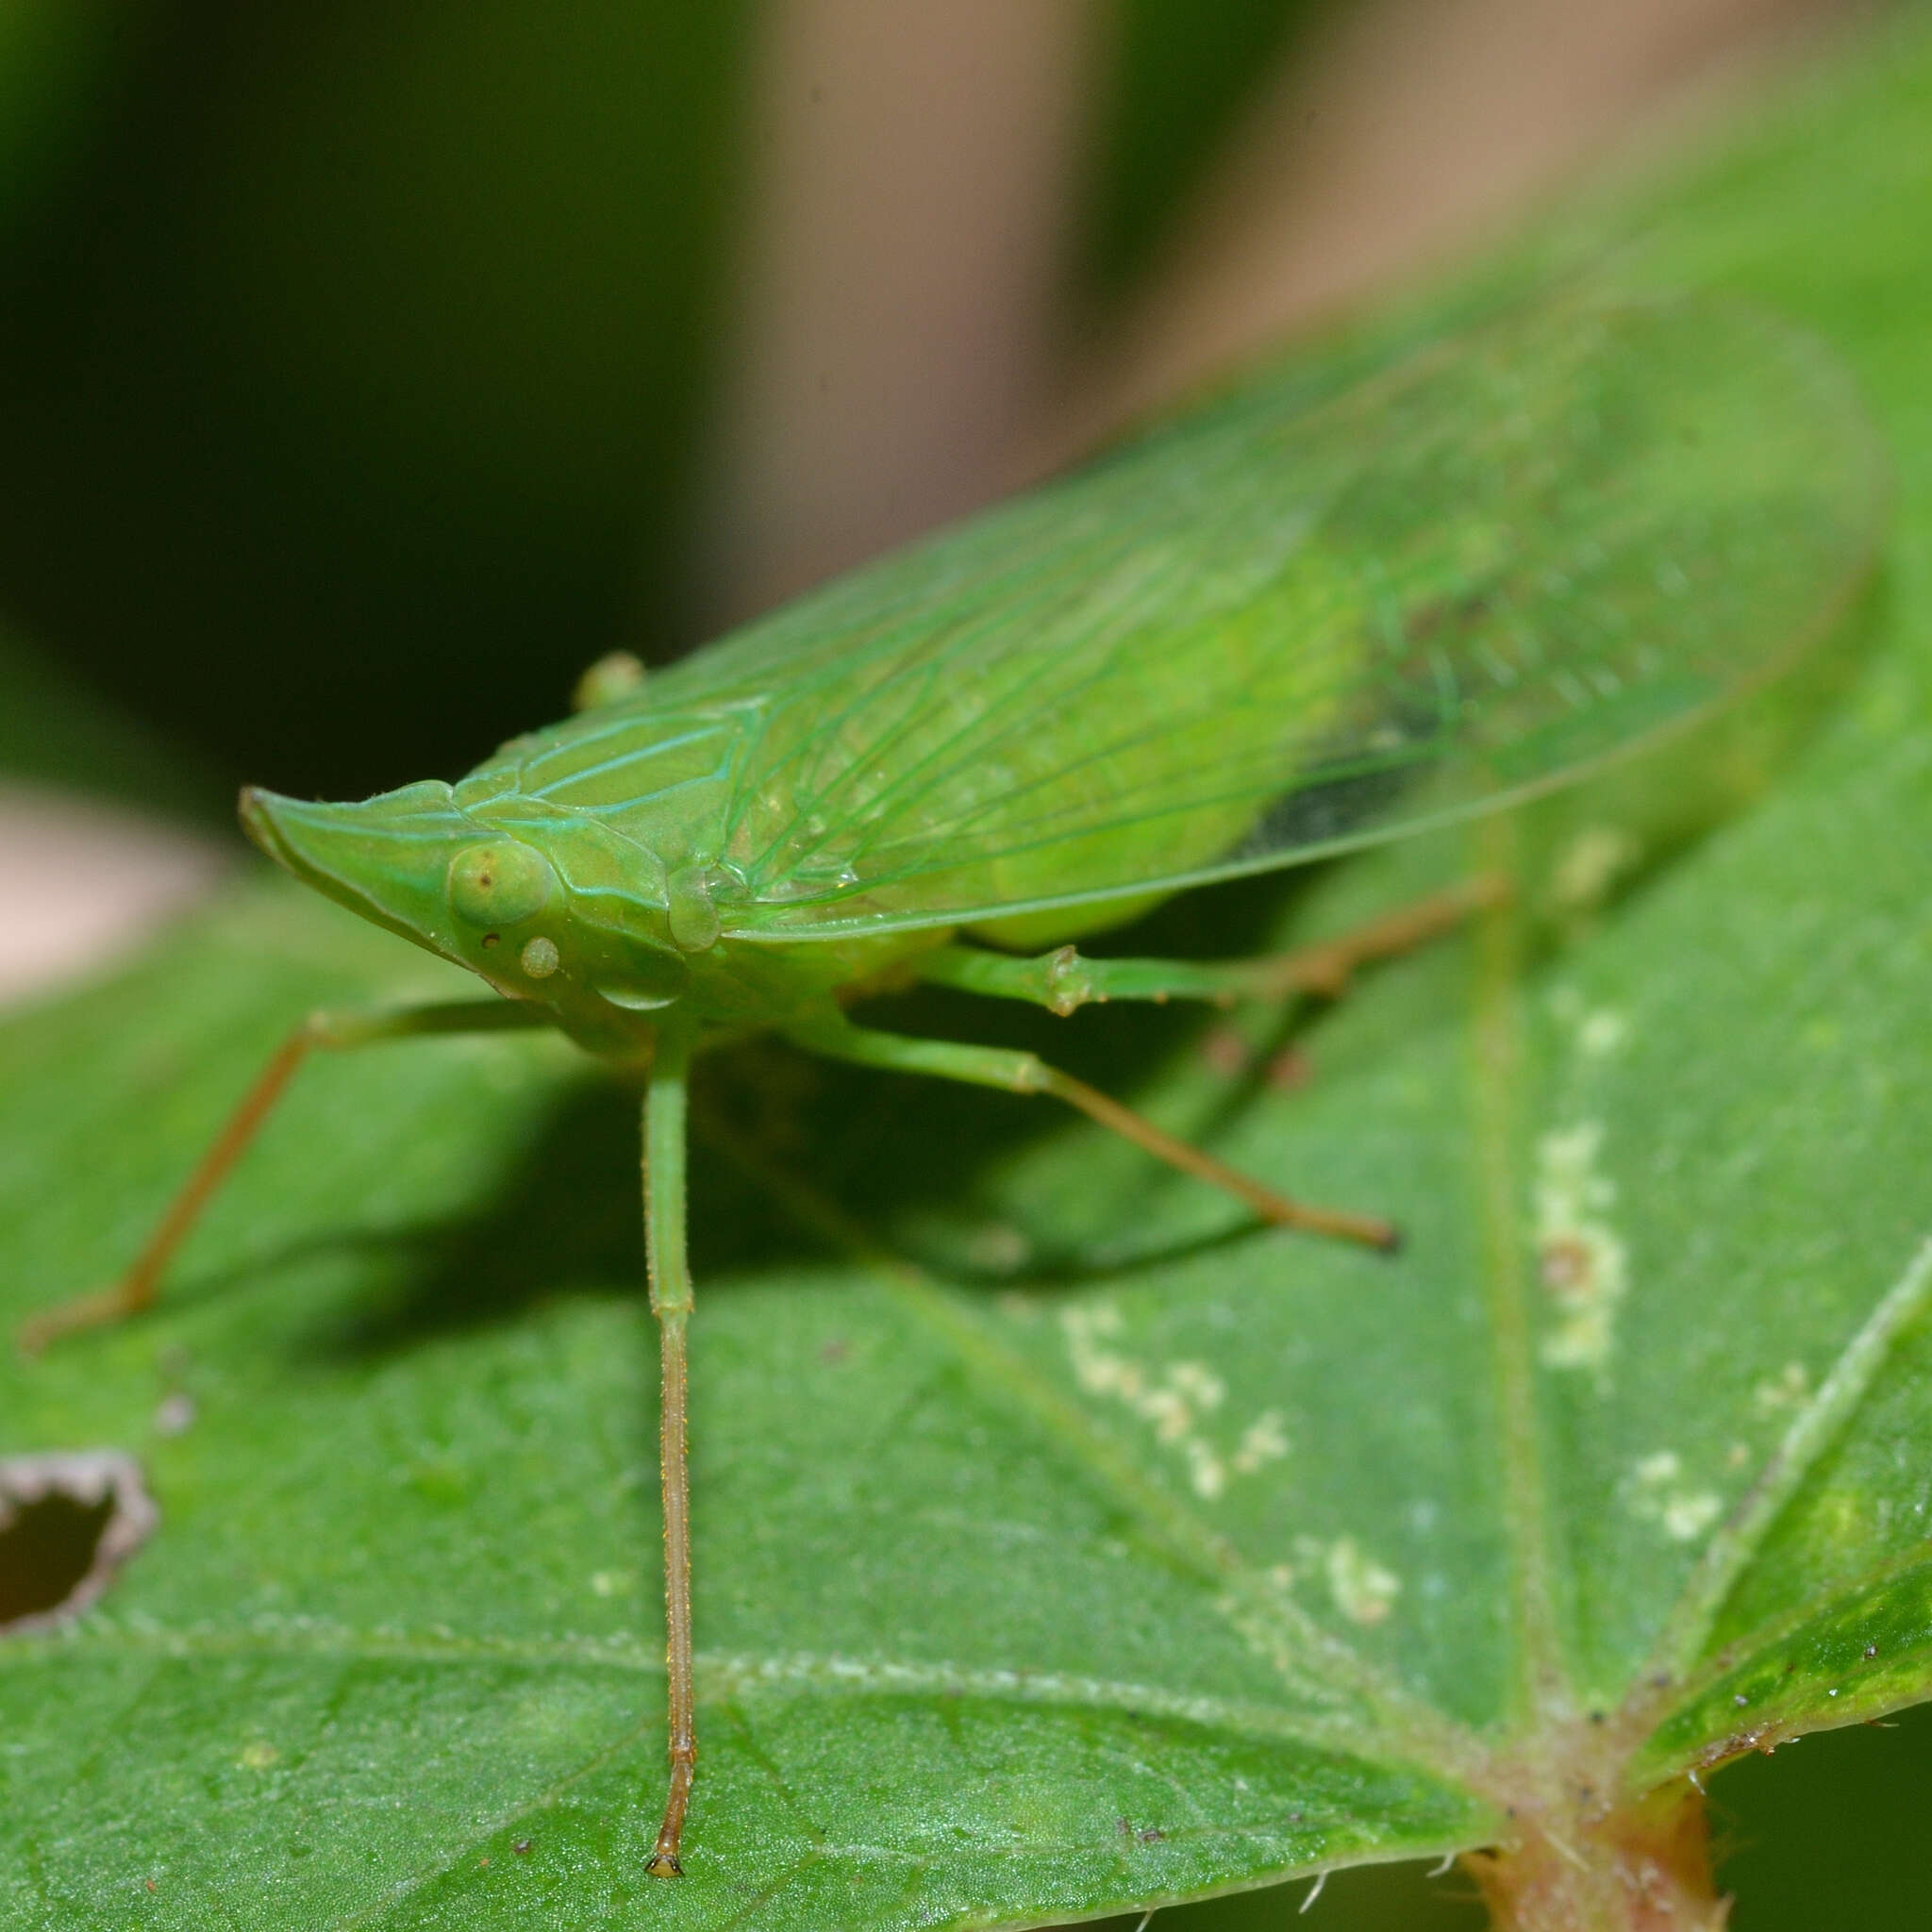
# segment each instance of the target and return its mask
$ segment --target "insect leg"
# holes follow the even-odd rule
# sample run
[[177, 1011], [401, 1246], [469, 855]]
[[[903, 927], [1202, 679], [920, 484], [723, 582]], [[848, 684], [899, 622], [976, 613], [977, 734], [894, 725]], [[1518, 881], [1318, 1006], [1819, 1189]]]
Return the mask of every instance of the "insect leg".
[[499, 998], [443, 1003], [387, 1013], [322, 1010], [311, 1013], [284, 1040], [173, 1200], [133, 1264], [113, 1287], [56, 1306], [22, 1324], [16, 1340], [24, 1350], [33, 1354], [62, 1334], [111, 1323], [142, 1311], [154, 1305], [164, 1270], [208, 1203], [242, 1155], [311, 1051], [343, 1050], [387, 1041], [441, 1034], [523, 1028], [548, 1024], [540, 1009]]
[[840, 1016], [824, 1016], [788, 1028], [788, 1037], [808, 1049], [830, 1057], [900, 1072], [923, 1074], [1019, 1093], [1043, 1093], [1059, 1098], [1170, 1165], [1231, 1193], [1269, 1223], [1329, 1235], [1389, 1250], [1399, 1244], [1396, 1230], [1386, 1220], [1301, 1204], [1291, 1200], [1163, 1130], [1099, 1091], [1024, 1052], [923, 1040], [854, 1025]]
[[1274, 958], [1226, 962], [1148, 959], [1089, 959], [1070, 945], [1032, 958], [1014, 958], [972, 945], [948, 945], [924, 957], [915, 969], [924, 980], [986, 995], [1025, 1001], [1066, 1016], [1084, 1004], [1120, 999], [1149, 1000], [1194, 999], [1227, 1006], [1243, 999], [1274, 999], [1294, 994], [1339, 997], [1360, 966], [1408, 951], [1507, 895], [1505, 880], [1480, 875], [1326, 941]]
[[659, 1033], [644, 1105], [644, 1212], [651, 1306], [659, 1326], [661, 1388], [659, 1453], [665, 1557], [670, 1780], [663, 1821], [646, 1872], [657, 1877], [681, 1876], [679, 1847], [696, 1761], [686, 1407], [687, 1375], [686, 1331], [693, 1302], [686, 1242], [686, 1129], [688, 1072], [692, 1041], [688, 1028], [666, 1026]]

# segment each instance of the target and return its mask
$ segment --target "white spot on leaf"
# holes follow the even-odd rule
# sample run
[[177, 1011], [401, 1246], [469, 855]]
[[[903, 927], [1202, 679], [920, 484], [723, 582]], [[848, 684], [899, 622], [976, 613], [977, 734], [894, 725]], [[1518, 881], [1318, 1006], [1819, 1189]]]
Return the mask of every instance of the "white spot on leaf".
[[1225, 1384], [1204, 1365], [1195, 1362], [1184, 1361], [1174, 1365], [1169, 1374], [1170, 1383], [1201, 1411], [1209, 1412], [1219, 1407], [1225, 1396]]
[[1241, 1474], [1253, 1474], [1268, 1462], [1285, 1458], [1290, 1449], [1279, 1411], [1272, 1408], [1262, 1412], [1242, 1434], [1240, 1446], [1232, 1459], [1234, 1469]]
[[1534, 1231], [1541, 1283], [1554, 1307], [1557, 1322], [1541, 1342], [1541, 1356], [1545, 1366], [1557, 1369], [1605, 1369], [1613, 1344], [1615, 1309], [1627, 1291], [1627, 1250], [1604, 1215], [1616, 1200], [1615, 1185], [1597, 1166], [1604, 1133], [1600, 1123], [1587, 1122], [1542, 1135], [1537, 1145]]
[[1228, 1393], [1225, 1380], [1204, 1362], [1188, 1358], [1158, 1365], [1140, 1361], [1112, 1344], [1125, 1326], [1117, 1306], [1103, 1302], [1064, 1310], [1060, 1318], [1076, 1383], [1087, 1395], [1120, 1402], [1152, 1428], [1156, 1442], [1181, 1457], [1193, 1493], [1208, 1502], [1220, 1498], [1232, 1477], [1250, 1475], [1288, 1455], [1288, 1441], [1279, 1411], [1267, 1409], [1244, 1426], [1232, 1452], [1222, 1448], [1204, 1431], [1205, 1420], [1222, 1408]]
[[1675, 1541], [1694, 1541], [1715, 1522], [1722, 1508], [1722, 1499], [1713, 1492], [1703, 1491], [1691, 1493], [1673, 1495], [1665, 1504], [1662, 1520], [1667, 1534]]
[[1605, 1058], [1616, 1052], [1628, 1037], [1629, 1025], [1626, 1016], [1607, 1008], [1590, 1013], [1577, 1029], [1577, 1044], [1582, 1053], [1591, 1058]]
[[1673, 1541], [1691, 1542], [1703, 1536], [1718, 1519], [1724, 1507], [1722, 1497], [1707, 1489], [1692, 1489], [1684, 1484], [1681, 1458], [1674, 1451], [1661, 1450], [1639, 1458], [1624, 1490], [1630, 1513], [1641, 1521], [1657, 1523]]
[[1754, 1406], [1761, 1415], [1774, 1416], [1799, 1407], [1808, 1398], [1810, 1391], [1807, 1373], [1803, 1363], [1793, 1360], [1786, 1363], [1777, 1377], [1760, 1381], [1753, 1391]]
[[1206, 1500], [1214, 1501], [1224, 1490], [1227, 1478], [1226, 1467], [1205, 1441], [1196, 1436], [1186, 1441], [1185, 1449], [1190, 1465], [1191, 1483], [1196, 1493]]
[[1329, 1591], [1337, 1608], [1349, 1621], [1367, 1627], [1385, 1622], [1402, 1587], [1398, 1575], [1364, 1555], [1353, 1538], [1341, 1537], [1329, 1545], [1324, 1565]]

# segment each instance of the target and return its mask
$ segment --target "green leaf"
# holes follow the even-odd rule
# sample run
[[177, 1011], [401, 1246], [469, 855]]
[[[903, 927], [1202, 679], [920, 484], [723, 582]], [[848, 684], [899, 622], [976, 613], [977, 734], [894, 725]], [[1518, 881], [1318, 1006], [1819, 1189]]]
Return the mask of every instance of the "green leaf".
[[[947, 998], [881, 1019], [1032, 1041], [1238, 1163], [1310, 1198], [1396, 1214], [1409, 1238], [1397, 1261], [1242, 1227], [1217, 1199], [1015, 1099], [927, 1091], [756, 1047], [712, 1067], [697, 1096], [693, 1429], [703, 1757], [682, 1883], [644, 1879], [663, 1767], [651, 1332], [640, 1288], [633, 1097], [587, 1078], [556, 1041], [506, 1037], [399, 1045], [314, 1067], [208, 1215], [157, 1316], [0, 1368], [0, 1453], [115, 1447], [141, 1457], [163, 1520], [95, 1610], [65, 1632], [0, 1643], [0, 1917], [42, 1924], [886, 1926], [1040, 1923], [1343, 1865], [1481, 1846], [1581, 1803], [1564, 1778], [1597, 1776], [1632, 1829], [1727, 1755], [1918, 1701], [1932, 1683], [1927, 1145], [1932, 1045], [1922, 1018], [1932, 947], [1932, 394], [1922, 378], [1932, 36], [1916, 21], [1663, 193], [1578, 223], [1555, 245], [1582, 258], [1616, 241], [1633, 275], [1753, 292], [1827, 334], [1855, 364], [1897, 452], [1900, 532], [1860, 677], [1755, 809], [1647, 870], [1607, 791], [1476, 836], [1479, 861], [1526, 853], [1578, 887], [1557, 940], [1502, 918], [1383, 971], [1298, 1038], [1311, 1081], [1268, 1014], [1203, 1028], [1181, 1013], [1090, 1010], [1066, 1023]], [[291, 889], [253, 887], [128, 975], [0, 1034], [0, 1318], [9, 1322], [115, 1272], [277, 1037], [309, 1005], [455, 991], [442, 970]], [[1143, 938], [1209, 951], [1384, 908], [1445, 858], [1414, 841], [1289, 895], [1231, 889], [1180, 902]]]

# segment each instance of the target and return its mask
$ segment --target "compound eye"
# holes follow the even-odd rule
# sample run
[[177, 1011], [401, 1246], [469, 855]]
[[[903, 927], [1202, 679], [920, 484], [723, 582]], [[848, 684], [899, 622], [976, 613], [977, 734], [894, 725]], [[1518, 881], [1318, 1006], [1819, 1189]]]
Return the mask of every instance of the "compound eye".
[[548, 903], [556, 881], [550, 865], [534, 848], [505, 839], [466, 848], [451, 861], [448, 876], [450, 904], [458, 918], [481, 929], [509, 926], [532, 917]]

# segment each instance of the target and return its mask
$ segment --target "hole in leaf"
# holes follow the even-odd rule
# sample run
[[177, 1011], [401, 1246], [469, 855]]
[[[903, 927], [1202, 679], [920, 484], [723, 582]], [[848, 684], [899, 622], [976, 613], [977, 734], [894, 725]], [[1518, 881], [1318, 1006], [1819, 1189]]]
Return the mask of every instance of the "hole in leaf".
[[115, 1450], [92, 1450], [0, 1457], [0, 1635], [21, 1635], [48, 1630], [74, 1619], [101, 1596], [119, 1566], [144, 1542], [159, 1520], [134, 1458]]

